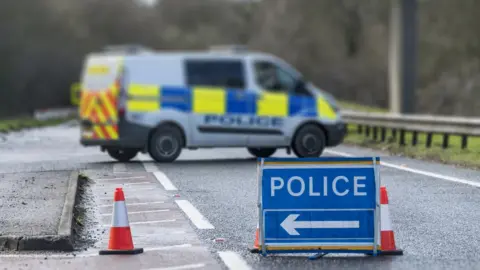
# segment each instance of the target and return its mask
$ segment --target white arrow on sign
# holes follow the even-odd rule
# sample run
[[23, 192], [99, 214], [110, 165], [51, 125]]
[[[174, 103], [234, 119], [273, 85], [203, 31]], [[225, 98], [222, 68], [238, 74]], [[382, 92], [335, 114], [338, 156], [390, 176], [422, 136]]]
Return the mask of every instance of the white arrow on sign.
[[348, 229], [359, 228], [359, 221], [295, 221], [301, 215], [297, 214], [290, 214], [280, 225], [288, 234], [293, 235], [300, 235], [296, 229], [305, 229], [309, 228], [316, 229]]

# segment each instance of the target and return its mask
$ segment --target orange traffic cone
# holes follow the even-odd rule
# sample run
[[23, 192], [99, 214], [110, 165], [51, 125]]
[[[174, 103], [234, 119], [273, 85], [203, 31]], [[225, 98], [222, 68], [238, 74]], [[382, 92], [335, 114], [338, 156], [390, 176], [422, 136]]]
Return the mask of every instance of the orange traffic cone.
[[380, 187], [380, 201], [381, 207], [380, 205], [381, 221], [381, 255], [403, 255], [403, 250], [396, 248], [394, 232], [393, 231], [390, 218], [388, 206], [388, 196], [387, 191], [385, 186]]
[[124, 194], [122, 188], [116, 188], [114, 195], [114, 205], [112, 219], [112, 224], [110, 230], [110, 235], [108, 249], [106, 250], [102, 250], [98, 253], [101, 255], [114, 254], [136, 254], [143, 253], [143, 248], [134, 248], [128, 217]]
[[253, 248], [249, 251], [252, 253], [258, 253], [260, 251], [259, 240], [259, 225], [257, 222], [257, 226], [255, 234], [255, 238]]

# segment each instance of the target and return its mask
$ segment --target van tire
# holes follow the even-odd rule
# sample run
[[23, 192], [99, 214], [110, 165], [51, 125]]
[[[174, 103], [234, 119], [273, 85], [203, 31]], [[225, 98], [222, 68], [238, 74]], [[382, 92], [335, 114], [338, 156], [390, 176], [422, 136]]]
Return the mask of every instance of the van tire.
[[130, 149], [112, 148], [107, 148], [107, 152], [109, 155], [111, 157], [115, 159], [120, 162], [127, 162], [134, 158], [138, 153], [138, 150], [134, 149]]
[[252, 155], [259, 158], [265, 158], [269, 157], [275, 153], [277, 149], [275, 148], [247, 148], [248, 152]]
[[300, 158], [306, 158], [319, 157], [323, 152], [325, 148], [326, 142], [326, 137], [324, 131], [319, 127], [315, 125], [311, 124], [307, 124], [299, 129], [296, 134], [293, 140], [292, 145], [293, 150], [296, 156]]
[[156, 162], [160, 162], [164, 163], [171, 162], [175, 161], [181, 153], [183, 145], [183, 139], [181, 131], [177, 127], [169, 125], [162, 125], [153, 133], [149, 141], [148, 151], [150, 155]]

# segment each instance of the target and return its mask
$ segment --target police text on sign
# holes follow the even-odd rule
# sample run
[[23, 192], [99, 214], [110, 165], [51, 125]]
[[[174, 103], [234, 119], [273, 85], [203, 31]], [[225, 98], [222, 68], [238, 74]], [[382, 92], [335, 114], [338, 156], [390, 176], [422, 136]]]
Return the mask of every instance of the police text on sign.
[[[339, 189], [337, 184], [340, 180], [348, 184], [353, 183], [352, 187], [354, 196], [367, 196], [365, 189], [365, 183], [361, 183], [366, 180], [366, 176], [354, 176], [352, 181], [345, 176], [337, 176], [331, 181], [331, 185], [329, 187], [329, 182], [328, 176], [323, 176], [323, 184], [317, 183], [316, 185], [313, 176], [308, 177], [308, 181], [305, 181], [301, 176], [292, 176], [287, 181], [286, 188], [289, 194], [295, 197], [303, 195], [307, 188], [308, 190], [308, 196], [327, 196], [331, 191], [336, 196], [345, 196], [352, 190], [348, 188]], [[285, 180], [280, 177], [271, 177], [271, 197], [275, 196], [275, 191], [285, 188]], [[297, 187], [294, 189], [295, 183]]]

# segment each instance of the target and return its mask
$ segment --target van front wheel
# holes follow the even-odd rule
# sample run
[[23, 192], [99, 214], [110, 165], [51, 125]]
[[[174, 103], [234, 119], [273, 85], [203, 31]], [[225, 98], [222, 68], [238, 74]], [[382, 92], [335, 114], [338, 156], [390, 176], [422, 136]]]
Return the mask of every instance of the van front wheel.
[[161, 126], [154, 132], [150, 140], [149, 145], [149, 154], [155, 161], [160, 162], [172, 162], [177, 159], [181, 152], [183, 146], [181, 133], [179, 129], [173, 126]]
[[296, 156], [301, 158], [306, 157], [319, 157], [323, 152], [325, 147], [326, 141], [325, 135], [322, 129], [314, 125], [306, 125], [299, 130], [294, 138], [292, 145], [293, 150]]
[[248, 152], [254, 156], [257, 157], [261, 158], [265, 158], [269, 157], [275, 153], [276, 152], [276, 148], [247, 148]]

